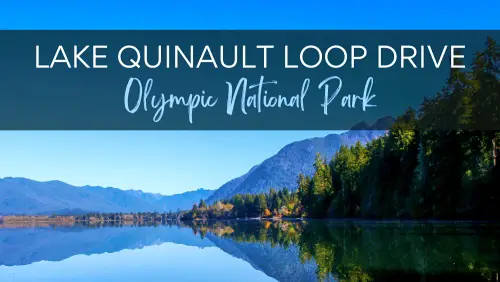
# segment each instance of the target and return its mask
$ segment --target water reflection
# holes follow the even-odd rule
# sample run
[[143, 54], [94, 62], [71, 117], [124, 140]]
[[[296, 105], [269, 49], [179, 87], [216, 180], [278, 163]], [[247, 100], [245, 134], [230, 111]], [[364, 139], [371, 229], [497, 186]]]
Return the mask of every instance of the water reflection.
[[453, 279], [473, 281], [498, 281], [498, 273], [500, 264], [499, 241], [500, 235], [498, 225], [474, 224], [457, 224], [379, 223], [361, 222], [355, 223], [314, 221], [306, 222], [255, 222], [243, 224], [232, 222], [224, 223], [192, 224], [192, 228], [203, 234], [209, 232], [236, 242], [269, 243], [273, 246], [280, 246], [286, 249], [292, 246], [297, 247], [301, 264], [312, 261], [317, 265], [315, 273], [318, 280], [328, 280], [334, 277], [342, 281], [404, 281], [444, 281], [444, 279]]
[[[236, 281], [243, 270], [233, 271], [242, 260], [253, 270], [244, 276], [255, 281], [273, 278], [279, 281], [437, 281], [497, 281], [500, 263], [500, 226], [491, 224], [445, 224], [349, 222], [321, 221], [294, 222], [286, 221], [274, 222], [268, 221], [185, 222], [169, 226], [133, 226], [129, 225], [10, 228], [0, 229], [0, 265], [0, 280], [5, 282], [6, 275], [13, 272], [13, 265], [18, 273], [37, 273], [29, 268], [37, 265], [39, 261], [55, 261], [54, 265], [68, 264], [79, 254], [101, 254], [88, 257], [86, 264], [95, 263], [114, 253], [113, 262], [126, 256], [144, 261], [156, 261], [161, 253], [164, 268], [177, 269], [177, 276], [170, 276], [175, 281], [188, 281], [191, 273], [182, 278], [181, 272], [192, 268], [199, 262], [210, 269], [220, 269], [222, 260], [226, 275]], [[117, 265], [106, 273], [107, 281], [117, 279], [122, 272]], [[148, 270], [149, 281], [157, 281], [153, 273], [160, 271], [161, 266]], [[214, 250], [229, 254], [230, 259], [221, 259], [221, 254], [215, 254]], [[142, 248], [148, 252], [135, 254], [122, 250], [137, 250]], [[215, 276], [204, 275], [204, 280], [217, 280]], [[156, 246], [150, 250], [144, 246]], [[185, 249], [195, 247], [196, 251]], [[177, 246], [174, 252], [171, 246]]]
[[171, 242], [191, 246], [196, 246], [202, 248], [214, 246], [212, 242], [193, 235], [191, 230], [177, 226], [161, 226], [143, 225], [139, 226], [107, 223], [106, 225], [100, 225], [47, 226], [6, 228], [0, 228], [0, 265], [10, 266], [30, 264], [39, 261], [59, 261], [75, 255], [82, 254], [87, 255], [116, 252], [126, 249], [139, 249], [145, 246], [156, 245], [167, 242]]

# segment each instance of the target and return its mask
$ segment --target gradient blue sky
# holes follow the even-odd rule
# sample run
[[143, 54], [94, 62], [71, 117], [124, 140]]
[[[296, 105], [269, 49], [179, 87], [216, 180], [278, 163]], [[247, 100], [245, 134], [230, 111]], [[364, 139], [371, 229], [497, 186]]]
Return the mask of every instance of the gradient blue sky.
[[[200, 188], [215, 189], [230, 179], [245, 173], [249, 168], [275, 153], [283, 146], [294, 141], [317, 136], [324, 136], [330, 132], [306, 131], [231, 131], [109, 132], [80, 131], [10, 132], [0, 132], [0, 177], [19, 176], [40, 180], [60, 180], [76, 185], [99, 185], [172, 194]], [[63, 1], [4, 1], [0, 6], [0, 29], [7, 29], [496, 29], [500, 28], [498, 16], [500, 1], [455, 1], [443, 0], [403, 1], [399, 0], [315, 1], [201, 1], [101, 1], [89, 0], [81, 2]]]
[[200, 188], [215, 189], [230, 179], [245, 173], [254, 165], [273, 155], [283, 146], [294, 141], [315, 136], [323, 136], [332, 132], [304, 131], [130, 131], [40, 131], [36, 132], [24, 131], [0, 131], [0, 177], [13, 176], [20, 176], [37, 180], [60, 180], [76, 185], [89, 185], [110, 186], [126, 189], [140, 189], [144, 191], [172, 194]]

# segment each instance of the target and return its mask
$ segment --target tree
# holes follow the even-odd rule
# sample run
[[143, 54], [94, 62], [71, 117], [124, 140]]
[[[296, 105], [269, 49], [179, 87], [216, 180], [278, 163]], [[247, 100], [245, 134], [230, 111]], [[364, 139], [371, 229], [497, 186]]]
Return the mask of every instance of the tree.
[[334, 193], [332, 183], [332, 176], [330, 168], [318, 152], [315, 161], [314, 166], [315, 172], [312, 178], [310, 187], [305, 189], [309, 189], [312, 191], [308, 191], [310, 195], [309, 199], [311, 207], [309, 210], [312, 217], [323, 217], [326, 215], [326, 211], [330, 204], [332, 197]]
[[261, 216], [265, 211], [268, 207], [267, 208], [267, 203], [266, 198], [264, 194], [259, 194], [256, 198], [255, 196], [254, 205], [254, 209], [257, 215]]
[[206, 209], [207, 207], [207, 205], [205, 201], [206, 200], [200, 199], [199, 205], [198, 205], [200, 209]]

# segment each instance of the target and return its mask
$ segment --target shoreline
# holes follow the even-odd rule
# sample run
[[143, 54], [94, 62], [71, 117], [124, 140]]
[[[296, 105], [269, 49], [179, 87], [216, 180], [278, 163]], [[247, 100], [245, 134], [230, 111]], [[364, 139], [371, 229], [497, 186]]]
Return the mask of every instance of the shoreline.
[[469, 224], [473, 225], [490, 224], [500, 224], [500, 220], [461, 220], [417, 219], [377, 219], [355, 218], [301, 218], [293, 217], [271, 218], [228, 218], [179, 220], [172, 219], [162, 220], [136, 220], [126, 219], [122, 220], [96, 219], [83, 220], [77, 219], [73, 216], [59, 216], [53, 217], [44, 215], [24, 216], [18, 216], [13, 215], [9, 216], [0, 216], [0, 228], [15, 228], [49, 226], [72, 226], [81, 224], [100, 225], [112, 224], [139, 225], [144, 224], [159, 225], [178, 222], [222, 222], [226, 221], [249, 222], [255, 221], [264, 222], [276, 222], [280, 221], [297, 222], [322, 222], [330, 224], [342, 224], [349, 223], [369, 225], [384, 224]]

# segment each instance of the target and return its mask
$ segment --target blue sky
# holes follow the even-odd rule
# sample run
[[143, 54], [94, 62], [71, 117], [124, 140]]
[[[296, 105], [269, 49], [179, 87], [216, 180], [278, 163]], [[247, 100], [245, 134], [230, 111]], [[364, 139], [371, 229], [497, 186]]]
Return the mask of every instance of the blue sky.
[[89, 185], [110, 186], [126, 189], [137, 189], [165, 194], [172, 194], [200, 188], [216, 189], [230, 179], [246, 173], [252, 166], [261, 162], [275, 153], [286, 144], [309, 137], [322, 136], [332, 132], [304, 131], [121, 131], [0, 131], [0, 177], [13, 176], [20, 176], [37, 180], [60, 180], [76, 185]]
[[[0, 177], [19, 176], [40, 180], [60, 180], [76, 185], [99, 185], [171, 194], [199, 188], [215, 189], [227, 181], [246, 172], [249, 168], [275, 153], [283, 146], [294, 141], [317, 136], [324, 136], [330, 132], [306, 131], [228, 131], [112, 132], [76, 131], [15, 132], [0, 132]], [[395, 1], [382, 0], [374, 1], [264, 1], [260, 0], [246, 1], [101, 1], [89, 0], [81, 2], [63, 1], [4, 1], [0, 6], [0, 28], [5, 29], [499, 29], [500, 25], [497, 14], [500, 7], [500, 2], [491, 0], [478, 2], [464, 1]]]
[[242, 1], [244, 0], [186, 0], [132, 1], [128, 0], [116, 1], [88, 0], [80, 2], [55, 0], [41, 1], [34, 0], [28, 1], [19, 0], [15, 1], [2, 1], [0, 12], [0, 28], [19, 29], [498, 29], [500, 25], [498, 18], [499, 1], [495, 0], [469, 1], [459, 0], [430, 0], [412, 1], [390, 0], [358, 0], [354, 1], [342, 0], [305, 1], [261, 0]]

